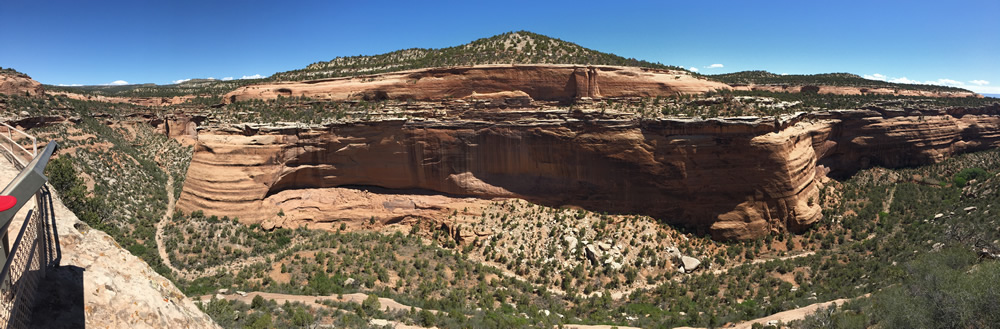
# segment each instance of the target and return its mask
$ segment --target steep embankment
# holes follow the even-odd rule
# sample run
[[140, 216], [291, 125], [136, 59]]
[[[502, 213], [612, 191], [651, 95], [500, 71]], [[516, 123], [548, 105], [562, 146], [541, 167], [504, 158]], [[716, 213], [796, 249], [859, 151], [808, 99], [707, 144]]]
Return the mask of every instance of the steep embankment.
[[630, 67], [565, 65], [491, 65], [422, 69], [375, 75], [297, 82], [289, 82], [253, 85], [241, 87], [225, 95], [224, 101], [232, 102], [254, 99], [274, 99], [278, 97], [303, 97], [332, 100], [369, 99], [432, 100], [446, 98], [461, 98], [479, 94], [520, 91], [536, 100], [555, 101], [570, 101], [581, 97], [669, 96], [679, 94], [701, 93], [722, 89], [729, 89], [728, 85], [693, 76], [689, 72]]
[[668, 222], [706, 230], [721, 239], [758, 237], [772, 231], [799, 230], [822, 217], [818, 203], [819, 177], [829, 172], [843, 176], [863, 167], [878, 165], [891, 167], [932, 163], [956, 153], [1000, 145], [1000, 107], [939, 111], [852, 111], [803, 114], [776, 124], [775, 119], [681, 121], [582, 120], [568, 117], [496, 122], [471, 120], [437, 121], [403, 120], [331, 125], [319, 128], [241, 126], [201, 131], [178, 207], [182, 211], [204, 210], [206, 214], [228, 215], [255, 222], [272, 218], [281, 210], [287, 221], [337, 221], [340, 202], [317, 195], [317, 188], [364, 185], [395, 189], [421, 189], [450, 194], [481, 197], [516, 197], [551, 206], [573, 205], [596, 211], [647, 214]]
[[[98, 328], [219, 328], [216, 324], [167, 279], [158, 274], [145, 262], [119, 246], [112, 238], [103, 232], [90, 228], [65, 207], [60, 198], [53, 193], [52, 203], [44, 205], [54, 217], [60, 258], [58, 266], [49, 270], [45, 279], [39, 283], [39, 291], [31, 325], [40, 328], [87, 327]], [[10, 182], [18, 173], [9, 162], [0, 159], [0, 179]], [[26, 209], [35, 203], [30, 201]]]

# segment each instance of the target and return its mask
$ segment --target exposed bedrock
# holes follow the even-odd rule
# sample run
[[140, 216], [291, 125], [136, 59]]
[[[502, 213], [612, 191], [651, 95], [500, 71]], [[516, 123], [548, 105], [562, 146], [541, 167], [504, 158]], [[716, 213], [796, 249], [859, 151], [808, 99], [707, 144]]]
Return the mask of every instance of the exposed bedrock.
[[876, 88], [852, 86], [808, 85], [761, 85], [751, 84], [747, 85], [737, 84], [731, 85], [732, 89], [742, 91], [758, 91], [779, 92], [800, 93], [798, 92], [842, 95], [856, 95], [873, 94], [886, 95], [909, 96], [936, 97], [963, 98], [970, 97], [983, 98], [983, 95], [968, 91], [937, 91], [889, 88], [884, 87]]
[[303, 199], [303, 194], [282, 197], [292, 191], [363, 185], [394, 189], [420, 189], [455, 195], [486, 198], [516, 197], [551, 206], [578, 206], [589, 210], [650, 215], [661, 220], [712, 234], [716, 239], [745, 239], [783, 231], [799, 231], [821, 218], [818, 196], [820, 176], [828, 172], [844, 176], [871, 165], [893, 167], [933, 163], [956, 153], [997, 146], [1000, 141], [1000, 105], [987, 108], [903, 113], [870, 110], [804, 114], [776, 123], [774, 118], [755, 120], [691, 120], [617, 121], [535, 120], [528, 123], [491, 123], [464, 121], [386, 121], [357, 124], [336, 124], [314, 129], [244, 125], [200, 131], [178, 208], [186, 211], [203, 210], [208, 214], [235, 216], [253, 222], [273, 218], [280, 208], [286, 217], [319, 222], [337, 220], [336, 199], [299, 207], [289, 199]]
[[431, 68], [373, 75], [298, 82], [283, 82], [244, 86], [224, 95], [224, 101], [231, 102], [253, 99], [274, 99], [278, 97], [309, 97], [315, 99], [339, 100], [362, 99], [438, 100], [444, 98], [461, 98], [481, 94], [518, 91], [525, 93], [535, 100], [566, 102], [585, 97], [649, 97], [701, 93], [723, 89], [730, 89], [729, 85], [693, 76], [686, 72], [630, 67], [565, 65], [548, 64], [544, 65], [485, 65], [464, 67]]

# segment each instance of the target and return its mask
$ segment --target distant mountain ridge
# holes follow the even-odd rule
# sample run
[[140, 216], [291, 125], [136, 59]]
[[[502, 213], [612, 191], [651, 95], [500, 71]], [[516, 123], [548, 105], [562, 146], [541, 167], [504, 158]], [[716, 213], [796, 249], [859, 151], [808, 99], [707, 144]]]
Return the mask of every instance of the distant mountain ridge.
[[400, 50], [378, 55], [339, 57], [329, 61], [313, 63], [303, 69], [277, 73], [271, 77], [275, 80], [293, 81], [383, 73], [432, 67], [465, 66], [489, 64], [571, 64], [628, 66], [678, 70], [685, 70], [684, 68], [645, 61], [592, 50], [573, 43], [526, 31], [515, 31], [476, 40], [466, 44], [439, 49], [413, 48]]
[[906, 84], [867, 79], [855, 74], [847, 73], [832, 73], [797, 75], [781, 75], [759, 70], [745, 71], [725, 74], [707, 75], [711, 79], [732, 85], [746, 85], [750, 84], [763, 85], [797, 85], [801, 86], [810, 85], [837, 86], [880, 88], [890, 88], [939, 92], [972, 92], [965, 89], [947, 86], [916, 84]]

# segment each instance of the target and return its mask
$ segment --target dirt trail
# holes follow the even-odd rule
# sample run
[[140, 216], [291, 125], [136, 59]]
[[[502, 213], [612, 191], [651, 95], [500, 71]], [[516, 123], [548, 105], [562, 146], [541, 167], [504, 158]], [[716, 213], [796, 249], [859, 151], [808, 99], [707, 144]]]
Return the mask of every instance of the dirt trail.
[[[815, 254], [815, 251], [804, 252], [799, 254], [791, 255], [781, 257], [762, 259], [754, 259], [750, 264], [759, 264], [771, 261], [778, 260], [784, 260], [810, 256]], [[726, 273], [731, 267], [729, 268], [714, 270], [712, 273], [716, 275]]]
[[163, 241], [163, 230], [166, 223], [171, 220], [174, 210], [175, 199], [173, 191], [173, 177], [167, 174], [166, 193], [168, 198], [167, 209], [162, 219], [157, 223], [155, 237], [159, 256], [164, 264], [175, 274], [182, 275], [181, 271], [173, 266], [170, 260]]
[[890, 191], [888, 198], [883, 205], [883, 212], [888, 213], [890, 209], [892, 203], [894, 199], [894, 194], [896, 190], [896, 189], [895, 185]]
[[[825, 302], [817, 303], [799, 308], [781, 312], [765, 317], [738, 323], [728, 328], [743, 329], [751, 329], [753, 324], [758, 323], [765, 325], [771, 321], [786, 323], [796, 320], [800, 320], [813, 313], [818, 309], [828, 307], [832, 304], [841, 305], [854, 298], [843, 298]], [[685, 327], [680, 327], [676, 329], [695, 329], [697, 328]], [[866, 294], [861, 297], [867, 297], [871, 294]]]
[[[259, 292], [255, 291], [244, 294], [235, 293], [211, 295], [204, 295], [197, 298], [202, 301], [208, 301], [215, 297], [221, 297], [227, 300], [237, 300], [249, 304], [251, 303], [254, 297], [259, 295], [266, 300], [274, 300], [282, 305], [285, 301], [292, 302], [300, 302], [312, 307], [329, 307], [316, 301], [328, 300], [340, 302], [351, 302], [361, 304], [369, 296], [361, 293], [343, 294], [341, 300], [337, 295], [323, 296], [314, 296]], [[402, 311], [407, 312], [412, 308], [388, 298], [379, 298], [382, 311]], [[423, 309], [418, 307], [413, 307], [417, 312]], [[439, 312], [435, 310], [428, 310], [434, 313]]]
[[[337, 309], [316, 302], [318, 301], [329, 300], [343, 302], [352, 302], [361, 304], [369, 295], [359, 293], [347, 294], [343, 294], [341, 299], [337, 295], [325, 296], [313, 296], [260, 292], [255, 291], [242, 294], [236, 293], [209, 295], [204, 295], [197, 298], [204, 303], [210, 301], [213, 297], [233, 301], [240, 301], [248, 304], [252, 303], [253, 298], [259, 295], [266, 300], [273, 300], [279, 304], [283, 304], [286, 302], [299, 302], [309, 307], [318, 308]], [[401, 329], [421, 329], [426, 327], [408, 325], [397, 321], [380, 319], [371, 319], [369, 323], [374, 326], [383, 326], [390, 325], [394, 328]], [[411, 307], [399, 303], [391, 299], [385, 298], [379, 298], [382, 311], [399, 311], [408, 312]], [[413, 307], [417, 311], [423, 310], [421, 308]], [[430, 312], [437, 313], [435, 309]]]
[[[155, 237], [159, 256], [164, 264], [177, 276], [188, 280], [195, 279], [207, 273], [214, 273], [221, 269], [232, 270], [236, 267], [261, 262], [265, 260], [265, 256], [255, 256], [249, 257], [236, 261], [209, 267], [199, 271], [195, 271], [183, 270], [175, 267], [171, 262], [166, 248], [164, 244], [164, 227], [172, 218], [175, 207], [175, 200], [173, 184], [173, 176], [167, 175], [167, 182], [165, 187], [168, 200], [167, 208], [166, 212], [161, 220], [157, 222]], [[297, 241], [294, 241], [282, 251], [290, 249], [295, 246]]]
[[[197, 297], [197, 301], [207, 302], [214, 298], [220, 298], [232, 301], [240, 301], [249, 304], [251, 304], [254, 297], [259, 295], [266, 300], [273, 300], [279, 304], [287, 302], [300, 302], [310, 307], [319, 308], [331, 308], [316, 301], [329, 300], [343, 302], [351, 302], [361, 304], [369, 296], [361, 293], [343, 294], [341, 299], [337, 295], [323, 296], [313, 296], [260, 292], [255, 291], [243, 294], [235, 293], [208, 295]], [[412, 308], [409, 306], [405, 305], [388, 298], [379, 298], [382, 311], [400, 311], [407, 312]], [[595, 325], [565, 324], [564, 328], [583, 329], [607, 329], [611, 328], [632, 329], [639, 329], [634, 327], [606, 325]], [[372, 319], [371, 324], [379, 326], [386, 325], [392, 325], [396, 328], [400, 329], [413, 328], [425, 328], [417, 326], [409, 325], [390, 320]], [[412, 307], [414, 309], [419, 312], [423, 308], [416, 307]], [[438, 313], [438, 310], [428, 310], [433, 313]]]

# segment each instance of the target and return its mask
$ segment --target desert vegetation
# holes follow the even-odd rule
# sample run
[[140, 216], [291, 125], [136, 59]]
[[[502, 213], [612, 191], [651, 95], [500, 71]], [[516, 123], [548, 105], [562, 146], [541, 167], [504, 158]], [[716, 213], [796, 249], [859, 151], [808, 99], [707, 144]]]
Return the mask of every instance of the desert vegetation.
[[[61, 147], [45, 172], [64, 203], [89, 227], [107, 232], [120, 245], [168, 278], [226, 328], [373, 327], [401, 324], [445, 328], [510, 328], [592, 324], [661, 328], [680, 326], [716, 327], [841, 298], [853, 299], [846, 304], [822, 309], [790, 326], [806, 328], [995, 327], [1000, 233], [995, 206], [1000, 198], [1000, 150], [964, 154], [926, 166], [892, 169], [873, 167], [836, 179], [820, 179], [821, 193], [808, 203], [821, 205], [824, 218], [798, 234], [779, 231], [756, 240], [720, 242], [668, 223], [670, 219], [543, 206], [513, 197], [484, 201], [482, 209], [449, 209], [443, 218], [408, 217], [404, 223], [380, 223], [373, 217], [361, 226], [338, 219], [320, 229], [308, 225], [277, 227], [201, 211], [168, 213], [168, 201], [180, 195], [193, 149], [163, 135], [154, 125], [171, 116], [197, 117], [201, 128], [239, 129], [254, 125], [325, 129], [344, 124], [384, 121], [421, 122], [584, 123], [645, 124], [652, 120], [732, 119], [770, 121], [801, 112], [874, 109], [911, 113], [992, 106], [996, 99], [821, 94], [816, 92], [717, 91], [701, 95], [675, 95], [671, 97], [580, 99], [571, 104], [448, 98], [431, 102], [371, 99], [337, 102], [295, 97], [222, 103], [221, 94], [258, 81], [321, 79], [431, 67], [482, 64], [563, 63], [636, 66], [670, 70], [683, 69], [594, 51], [560, 40], [520, 30], [443, 49], [409, 49], [380, 55], [340, 57], [260, 80], [194, 80], [167, 86], [145, 85], [69, 87], [45, 86], [51, 90], [103, 96], [144, 97], [198, 96], [184, 104], [158, 107], [76, 100], [61, 96], [0, 95], [0, 114], [43, 140], [57, 140]], [[963, 89], [936, 86], [891, 84], [847, 74], [781, 75], [751, 71], [709, 77], [729, 84], [833, 85], [957, 92]], [[235, 300], [247, 293], [270, 293], [280, 297]], [[700, 262], [697, 267], [681, 269], [683, 255]], [[162, 250], [157, 247], [157, 223], [162, 230]], [[20, 74], [7, 68], [0, 73]]]
[[844, 73], [808, 74], [776, 74], [764, 71], [744, 71], [732, 73], [707, 76], [715, 80], [733, 85], [745, 85], [749, 84], [766, 85], [822, 86], [842, 86], [897, 89], [943, 92], [969, 92], [968, 90], [956, 87], [920, 84], [911, 84], [895, 83], [877, 80], [866, 79], [856, 74]]
[[[454, 223], [418, 223], [411, 231], [394, 233], [313, 230], [306, 227], [265, 230], [258, 225], [245, 225], [237, 218], [207, 216], [201, 213], [173, 213], [164, 227], [168, 257], [180, 273], [170, 272], [158, 258], [153, 229], [166, 210], [166, 180], [173, 180], [175, 189], [181, 186], [191, 150], [155, 132], [138, 114], [149, 109], [123, 104], [112, 105], [53, 97], [37, 99], [5, 95], [7, 109], [23, 109], [31, 115], [67, 116], [67, 120], [30, 129], [33, 134], [60, 141], [62, 149], [47, 173], [63, 199], [88, 225], [108, 232], [122, 245], [178, 284], [190, 297], [210, 296], [220, 289], [256, 291], [326, 298], [323, 306], [263, 302], [255, 306], [221, 299], [202, 305], [223, 326], [297, 327], [302, 323], [329, 323], [358, 327], [372, 326], [372, 318], [443, 328], [476, 327], [529, 327], [576, 323], [631, 325], [640, 327], [713, 326], [745, 320], [839, 298], [870, 296], [811, 316], [797, 325], [816, 328], [816, 323], [852, 327], [891, 324], [933, 325], [957, 316], [971, 327], [989, 321], [988, 289], [984, 289], [1000, 235], [992, 207], [1000, 190], [1000, 152], [987, 151], [963, 155], [934, 165], [899, 169], [870, 168], [842, 181], [831, 180], [816, 201], [823, 206], [825, 219], [802, 234], [780, 234], [745, 242], [717, 242], [642, 216], [602, 214], [575, 209], [550, 208], [515, 199], [494, 201], [481, 211], [453, 213]], [[432, 114], [441, 110], [395, 101], [334, 103], [291, 98], [270, 102], [241, 102], [198, 112], [223, 122], [284, 121], [316, 124], [340, 120], [371, 120]], [[753, 101], [762, 104], [795, 103], [825, 106], [823, 95], [794, 94], [742, 95], [736, 91], [697, 98], [614, 100], [592, 104], [585, 112], [631, 116], [673, 105], [678, 109]], [[949, 309], [909, 323], [890, 314], [929, 307], [935, 301], [964, 294], [963, 309], [980, 310], [969, 314]], [[336, 299], [337, 294], [359, 294], [388, 298], [415, 309], [405, 312], [374, 311], [360, 302]], [[936, 107], [976, 100], [899, 98], [900, 106]], [[691, 274], [678, 271], [672, 252], [699, 258], [702, 267]], [[867, 96], [841, 98], [849, 108], [878, 99]], [[935, 290], [921, 289], [929, 277], [948, 283]], [[70, 109], [84, 114], [70, 118]], [[587, 245], [597, 252], [588, 256]]]
[[464, 66], [486, 64], [575, 64], [633, 66], [675, 70], [684, 70], [683, 68], [644, 61], [591, 50], [569, 42], [525, 31], [515, 31], [476, 40], [464, 45], [439, 49], [411, 48], [373, 56], [360, 55], [356, 56], [338, 57], [330, 61], [313, 63], [302, 69], [275, 74], [271, 79], [282, 80], [302, 80], [361, 75], [382, 73], [430, 67]]

